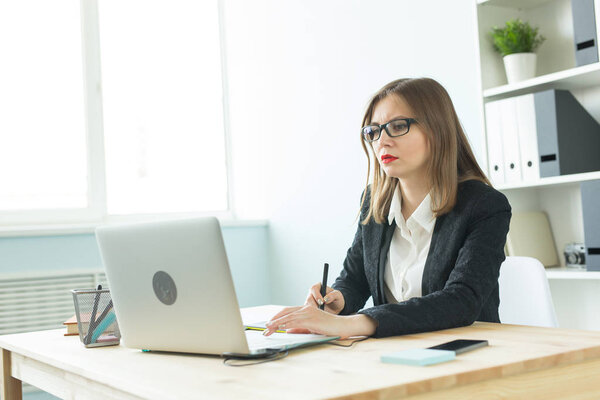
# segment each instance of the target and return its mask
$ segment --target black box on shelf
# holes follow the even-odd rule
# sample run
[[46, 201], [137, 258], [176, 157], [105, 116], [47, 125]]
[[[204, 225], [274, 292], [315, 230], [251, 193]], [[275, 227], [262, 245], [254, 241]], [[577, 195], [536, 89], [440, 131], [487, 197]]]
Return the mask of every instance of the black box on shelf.
[[488, 157], [491, 181], [495, 184], [503, 184], [513, 182], [535, 181], [545, 177], [600, 171], [600, 125], [577, 100], [569, 91], [553, 89], [489, 102], [485, 105], [488, 146]]
[[581, 182], [581, 193], [583, 217], [585, 243], [586, 249], [586, 261], [587, 269], [591, 271], [600, 271], [600, 194], [600, 180], [589, 181]]
[[540, 178], [596, 171], [600, 171], [600, 125], [583, 107], [568, 90], [550, 90], [534, 93], [537, 137], [540, 165]]
[[598, 45], [594, 5], [594, 0], [571, 0], [572, 15], [573, 19], [574, 41], [576, 65], [580, 66], [594, 63], [599, 61]]

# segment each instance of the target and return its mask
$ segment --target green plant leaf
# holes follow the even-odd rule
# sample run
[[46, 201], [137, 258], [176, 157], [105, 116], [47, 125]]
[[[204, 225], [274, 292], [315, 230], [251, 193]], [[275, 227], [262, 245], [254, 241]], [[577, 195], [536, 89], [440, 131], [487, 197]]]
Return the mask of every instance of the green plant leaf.
[[540, 45], [544, 42], [546, 38], [539, 34], [539, 28], [530, 26], [529, 22], [524, 22], [519, 19], [514, 19], [506, 22], [505, 26], [501, 28], [496, 26], [491, 29], [490, 34], [494, 49], [504, 56], [515, 53], [528, 52], [535, 52]]

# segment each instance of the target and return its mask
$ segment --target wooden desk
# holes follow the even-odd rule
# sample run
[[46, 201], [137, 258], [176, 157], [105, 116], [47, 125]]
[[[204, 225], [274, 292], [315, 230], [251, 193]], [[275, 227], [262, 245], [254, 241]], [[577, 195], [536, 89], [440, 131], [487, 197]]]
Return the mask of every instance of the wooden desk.
[[[279, 361], [243, 367], [225, 366], [219, 357], [193, 355], [146, 353], [121, 346], [85, 349], [77, 337], [63, 337], [63, 330], [55, 330], [0, 336], [3, 372], [2, 399], [9, 400], [20, 397], [21, 381], [30, 383], [57, 396], [65, 398], [118, 399], [188, 399], [195, 398], [278, 399], [346, 398], [359, 399], [387, 399], [407, 397], [414, 399], [542, 398], [546, 399], [591, 398], [600, 394], [600, 332], [567, 330], [484, 323], [476, 323], [469, 327], [384, 339], [371, 339], [357, 343], [350, 349], [326, 344], [290, 352], [289, 356]], [[458, 338], [489, 340], [491, 346], [460, 355], [454, 361], [427, 367], [406, 366], [380, 363], [381, 354], [406, 349], [434, 345]], [[272, 315], [277, 306], [243, 309], [246, 321]]]

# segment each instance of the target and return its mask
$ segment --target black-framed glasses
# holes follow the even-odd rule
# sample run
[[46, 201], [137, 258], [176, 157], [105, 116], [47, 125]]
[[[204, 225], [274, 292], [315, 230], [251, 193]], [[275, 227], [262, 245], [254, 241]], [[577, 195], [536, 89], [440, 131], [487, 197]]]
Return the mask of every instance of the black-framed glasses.
[[405, 135], [409, 132], [411, 124], [418, 122], [412, 118], [398, 118], [381, 125], [375, 124], [371, 124], [364, 127], [360, 130], [365, 141], [370, 142], [376, 141], [380, 138], [382, 129], [383, 131], [384, 129], [389, 137], [397, 137]]

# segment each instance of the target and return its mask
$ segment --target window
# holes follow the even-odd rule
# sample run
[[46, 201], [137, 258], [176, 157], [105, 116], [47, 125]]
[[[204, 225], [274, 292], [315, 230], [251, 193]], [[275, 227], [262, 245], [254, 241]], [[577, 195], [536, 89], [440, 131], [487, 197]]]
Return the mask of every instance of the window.
[[227, 206], [227, 181], [225, 159], [225, 142], [223, 124], [221, 62], [217, 3], [213, 1], [181, 0], [158, 1], [138, 0], [99, 1], [100, 36], [102, 65], [104, 130], [106, 158], [107, 204], [109, 214], [181, 212], [209, 210], [225, 210]]
[[63, 0], [21, 0], [0, 2], [0, 85], [0, 211], [21, 211], [26, 210], [84, 208], [88, 206], [86, 133], [84, 119], [83, 61], [81, 37], [80, 11], [78, 2]]
[[172, 0], [110, 0], [75, 2], [68, 0], [21, 0], [0, 2], [0, 52], [4, 61], [0, 65], [0, 213], [3, 223], [69, 222], [99, 219], [111, 215], [218, 212], [229, 210], [223, 104], [223, 88], [218, 1]]

